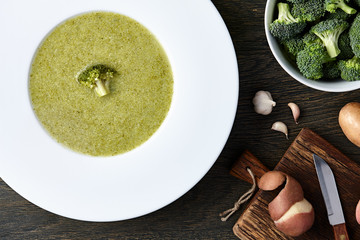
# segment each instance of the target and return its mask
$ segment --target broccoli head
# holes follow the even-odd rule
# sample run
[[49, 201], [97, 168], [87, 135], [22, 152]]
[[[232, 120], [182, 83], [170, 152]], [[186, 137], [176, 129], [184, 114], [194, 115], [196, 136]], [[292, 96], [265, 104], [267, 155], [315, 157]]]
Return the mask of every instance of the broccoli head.
[[338, 78], [340, 78], [340, 70], [338, 66], [338, 62], [336, 61], [330, 61], [332, 62], [328, 62], [324, 64], [323, 65], [323, 79], [330, 80]]
[[339, 8], [343, 10], [345, 13], [350, 14], [355, 14], [357, 11], [353, 8], [352, 8], [346, 4], [350, 0], [325, 0], [325, 7], [326, 11], [333, 13]]
[[321, 39], [316, 35], [313, 33], [309, 32], [305, 34], [304, 33], [303, 40], [303, 41], [305, 45], [310, 45], [314, 43], [323, 44]]
[[93, 65], [86, 68], [86, 69], [79, 73], [77, 80], [79, 83], [92, 89], [97, 93], [97, 95], [101, 97], [110, 93], [110, 82], [116, 72], [115, 70], [111, 68], [101, 64], [96, 64], [98, 65]]
[[285, 40], [281, 42], [287, 52], [290, 53], [291, 56], [295, 56], [305, 47], [305, 43], [304, 43], [302, 38], [298, 36], [295, 37], [288, 40]]
[[326, 50], [323, 45], [316, 43], [314, 43], [307, 46], [301, 51], [298, 54], [296, 58], [296, 62], [298, 67], [300, 71], [303, 75], [304, 77], [315, 80], [319, 79], [323, 77], [323, 64], [332, 60], [329, 56]]
[[286, 0], [289, 2], [294, 4], [303, 3], [307, 1], [305, 0]]
[[306, 26], [306, 23], [298, 18], [295, 18], [291, 15], [289, 5], [285, 3], [279, 3], [277, 4], [278, 8], [278, 19], [277, 19], [270, 24], [270, 31], [273, 36], [281, 40], [286, 40], [291, 38], [303, 31]]
[[312, 27], [310, 31], [318, 36], [322, 41], [328, 52], [330, 57], [333, 58], [340, 54], [340, 50], [338, 46], [338, 40], [341, 33], [348, 28], [349, 25], [346, 21], [337, 19], [330, 19], [332, 20], [327, 20], [320, 22], [314, 26]]
[[338, 44], [338, 46], [341, 52], [340, 53], [337, 57], [337, 59], [343, 60], [346, 59], [351, 59], [354, 55], [354, 54], [352, 50], [350, 42], [349, 33], [348, 31], [344, 31], [339, 37]]
[[325, 12], [323, 0], [308, 0], [301, 3], [294, 3], [292, 7], [291, 13], [295, 18], [299, 18], [305, 21], [311, 22], [319, 20], [321, 17], [325, 15]]
[[352, 49], [356, 57], [360, 58], [360, 14], [358, 14], [354, 20], [349, 30], [349, 35], [351, 46]]
[[327, 19], [335, 19], [348, 20], [352, 15], [353, 17], [353, 15], [348, 14], [341, 9], [339, 8], [334, 11], [336, 12], [327, 12], [327, 15], [324, 17]]
[[338, 65], [341, 72], [341, 78], [347, 81], [351, 81], [360, 80], [360, 60], [358, 57], [354, 56], [352, 59], [346, 60], [340, 60]]

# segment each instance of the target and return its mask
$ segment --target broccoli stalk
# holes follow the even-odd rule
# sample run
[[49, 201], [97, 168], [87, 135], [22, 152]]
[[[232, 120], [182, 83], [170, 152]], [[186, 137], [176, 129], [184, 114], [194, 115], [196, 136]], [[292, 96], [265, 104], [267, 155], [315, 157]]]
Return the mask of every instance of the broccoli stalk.
[[325, 7], [326, 11], [333, 13], [339, 8], [341, 9], [348, 14], [355, 14], [357, 11], [353, 8], [352, 8], [345, 3], [346, 0], [325, 0]]
[[277, 4], [279, 13], [278, 16], [278, 21], [282, 21], [286, 23], [292, 23], [298, 21], [291, 15], [290, 10], [290, 8], [288, 4], [284, 3], [279, 3]]
[[330, 57], [333, 58], [340, 54], [340, 50], [338, 46], [338, 40], [341, 33], [348, 28], [349, 24], [346, 21], [337, 19], [332, 19], [330, 20], [326, 20], [321, 22], [317, 24], [311, 28], [311, 32], [317, 35], [322, 41], [327, 50]]
[[291, 14], [289, 5], [285, 3], [279, 3], [277, 4], [278, 8], [278, 17], [275, 21], [270, 24], [270, 31], [273, 36], [278, 38], [281, 40], [287, 40], [293, 37], [297, 34], [303, 31], [306, 26], [306, 25], [305, 21], [304, 21], [299, 18], [294, 18]]
[[340, 60], [338, 65], [341, 72], [341, 78], [347, 81], [351, 81], [360, 80], [360, 60], [358, 57], [354, 56], [352, 59], [346, 60]]
[[90, 66], [86, 68], [86, 69], [79, 73], [77, 80], [79, 83], [92, 89], [97, 93], [97, 95], [101, 97], [106, 95], [110, 93], [110, 82], [116, 72], [115, 70], [106, 66], [101, 64], [97, 64], [97, 65]]

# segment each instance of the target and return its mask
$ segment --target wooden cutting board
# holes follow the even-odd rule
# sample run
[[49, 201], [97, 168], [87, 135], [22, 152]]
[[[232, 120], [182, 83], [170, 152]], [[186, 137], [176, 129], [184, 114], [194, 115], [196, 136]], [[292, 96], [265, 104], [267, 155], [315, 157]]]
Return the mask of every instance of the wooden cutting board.
[[[307, 232], [300, 237], [292, 238], [285, 235], [276, 228], [268, 213], [268, 204], [278, 193], [272, 192], [258, 191], [234, 226], [233, 230], [236, 236], [243, 240], [248, 239], [254, 240], [271, 239], [281, 240], [296, 239], [313, 240], [334, 239], [332, 227], [329, 223], [325, 206], [318, 181], [312, 157], [313, 153], [317, 154], [327, 162], [333, 171], [336, 180], [350, 239], [360, 239], [360, 225], [357, 224], [355, 217], [355, 210], [357, 202], [360, 200], [360, 167], [325, 140], [309, 129], [303, 128], [274, 169], [280, 171], [284, 172], [296, 178], [303, 187], [305, 198], [313, 205], [315, 212], [315, 221], [313, 227]], [[248, 166], [255, 174], [258, 180], [268, 169], [263, 165], [250, 152], [245, 151], [239, 159], [234, 165], [230, 173], [235, 176], [248, 182], [252, 182], [249, 174], [246, 169]]]

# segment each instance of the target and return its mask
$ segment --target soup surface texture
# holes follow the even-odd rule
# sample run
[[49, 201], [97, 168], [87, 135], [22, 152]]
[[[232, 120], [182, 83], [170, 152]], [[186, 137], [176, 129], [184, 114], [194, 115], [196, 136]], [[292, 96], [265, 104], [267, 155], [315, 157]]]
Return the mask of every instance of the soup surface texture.
[[[65, 21], [55, 28], [43, 41], [36, 52], [30, 71], [29, 88], [33, 109], [38, 119], [51, 136], [60, 143], [78, 152], [95, 156], [110, 156], [130, 151], [148, 140], [160, 126], [164, 120], [170, 108], [173, 92], [173, 77], [169, 61], [162, 47], [152, 33], [135, 20], [120, 14], [108, 12], [91, 12], [74, 17]], [[116, 73], [110, 84], [111, 93], [103, 97], [98, 97], [93, 90], [78, 83], [76, 79], [79, 72], [91, 64], [103, 64], [115, 69]]]

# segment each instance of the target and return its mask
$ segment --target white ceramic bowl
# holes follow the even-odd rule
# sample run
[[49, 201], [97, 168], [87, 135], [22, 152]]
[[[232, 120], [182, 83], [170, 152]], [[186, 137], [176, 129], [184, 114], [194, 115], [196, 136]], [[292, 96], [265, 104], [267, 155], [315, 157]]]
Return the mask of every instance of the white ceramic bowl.
[[266, 4], [265, 13], [265, 31], [267, 40], [271, 50], [274, 56], [283, 69], [292, 77], [301, 83], [312, 88], [328, 92], [343, 92], [355, 90], [360, 88], [360, 81], [355, 81], [351, 82], [345, 81], [341, 79], [333, 81], [325, 81], [317, 80], [317, 81], [305, 78], [299, 71], [295, 63], [291, 62], [287, 56], [287, 53], [283, 50], [281, 46], [276, 39], [272, 36], [270, 32], [269, 27], [271, 23], [277, 16], [274, 16], [274, 11], [277, 7], [277, 0], [268, 0]]

